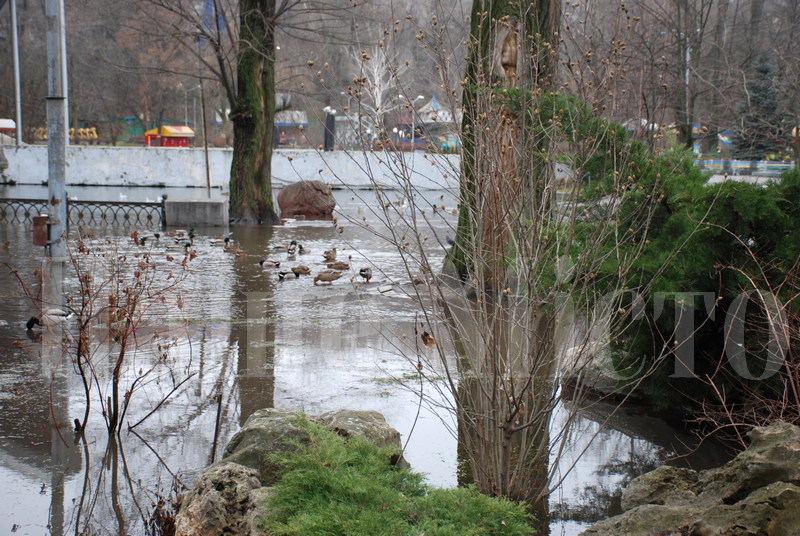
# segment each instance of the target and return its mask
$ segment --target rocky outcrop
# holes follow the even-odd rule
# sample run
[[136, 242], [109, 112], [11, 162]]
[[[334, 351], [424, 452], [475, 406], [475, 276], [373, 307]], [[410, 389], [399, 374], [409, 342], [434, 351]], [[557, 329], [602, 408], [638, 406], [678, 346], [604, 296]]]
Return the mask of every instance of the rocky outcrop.
[[179, 513], [176, 517], [176, 535], [239, 534], [245, 536], [260, 534], [251, 530], [249, 518], [259, 503], [253, 493], [261, 487], [257, 471], [235, 463], [219, 462], [207, 468], [197, 481], [194, 487], [184, 498]]
[[336, 204], [332, 192], [331, 186], [321, 181], [314, 180], [310, 181], [301, 181], [286, 186], [282, 188], [277, 198], [282, 218], [301, 218], [311, 220], [332, 220], [333, 211]]
[[[246, 536], [267, 536], [257, 522], [264, 514], [265, 499], [269, 494], [270, 486], [276, 482], [280, 467], [270, 460], [270, 454], [290, 451], [311, 440], [308, 433], [296, 424], [299, 413], [281, 409], [261, 409], [250, 416], [243, 427], [228, 443], [222, 460], [208, 467], [198, 479], [193, 489], [186, 495], [176, 518], [176, 536], [196, 536], [214, 534], [234, 534]], [[405, 463], [400, 455], [401, 450], [400, 433], [387, 424], [381, 413], [370, 411], [340, 410], [317, 416], [306, 416], [310, 420], [331, 428], [346, 437], [358, 437], [397, 451], [392, 463]]]
[[697, 473], [688, 469], [661, 467], [634, 480], [623, 493], [622, 502], [624, 513], [600, 522], [583, 532], [581, 536], [651, 536], [655, 535], [718, 536], [790, 536], [800, 534], [800, 428], [781, 422], [762, 428], [756, 428], [750, 434], [751, 446], [723, 467]]

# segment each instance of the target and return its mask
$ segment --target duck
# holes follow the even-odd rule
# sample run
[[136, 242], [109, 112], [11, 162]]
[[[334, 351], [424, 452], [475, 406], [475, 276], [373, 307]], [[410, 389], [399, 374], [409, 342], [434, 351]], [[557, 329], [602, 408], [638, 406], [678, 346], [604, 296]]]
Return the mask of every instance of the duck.
[[55, 308], [50, 308], [42, 311], [40, 315], [33, 316], [26, 322], [26, 330], [31, 331], [35, 325], [46, 327], [58, 325], [75, 316], [70, 312]]
[[215, 237], [208, 241], [211, 246], [217, 246], [228, 247], [232, 245], [233, 239], [229, 236], [222, 237]]
[[323, 256], [326, 262], [334, 262], [336, 261], [337, 251], [335, 247], [330, 250], [325, 251], [323, 252]]
[[311, 271], [309, 267], [304, 265], [299, 265], [291, 268], [292, 274], [293, 272], [297, 278], [301, 275], [310, 275]]
[[280, 262], [266, 259], [262, 259], [258, 261], [259, 266], [263, 269], [270, 268], [279, 268], [280, 266]]
[[287, 247], [287, 254], [291, 256], [295, 254], [297, 250], [298, 245], [296, 241], [292, 239]]
[[319, 273], [314, 279], [314, 286], [317, 286], [318, 281], [328, 282], [330, 286], [334, 281], [338, 279], [342, 276], [342, 272], [331, 270], [327, 270]]
[[342, 261], [336, 261], [338, 262], [327, 263], [327, 268], [335, 270], [349, 270], [351, 266], [347, 263]]
[[359, 271], [359, 276], [360, 276], [365, 279], [365, 283], [370, 283], [370, 281], [372, 277], [372, 272], [371, 268], [367, 267], [362, 267]]

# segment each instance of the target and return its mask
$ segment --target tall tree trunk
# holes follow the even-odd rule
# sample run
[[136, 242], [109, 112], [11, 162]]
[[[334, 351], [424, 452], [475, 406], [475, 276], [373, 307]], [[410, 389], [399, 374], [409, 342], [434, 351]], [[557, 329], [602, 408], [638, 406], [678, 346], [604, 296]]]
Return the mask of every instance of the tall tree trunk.
[[456, 243], [448, 256], [462, 280], [474, 285], [475, 297], [465, 292], [448, 303], [451, 331], [463, 350], [459, 371], [458, 411], [460, 440], [465, 448], [477, 487], [483, 492], [536, 502], [546, 496], [549, 438], [547, 430], [552, 389], [553, 355], [551, 306], [534, 294], [529, 279], [533, 273], [527, 255], [535, 251], [536, 236], [549, 216], [548, 194], [553, 171], [549, 157], [552, 140], [539, 123], [538, 106], [553, 85], [561, 1], [557, 0], [473, 0], [468, 63], [464, 81], [460, 207]]
[[271, 166], [275, 101], [274, 71], [275, 27], [275, 0], [240, 0], [240, 34], [237, 73], [237, 95], [230, 117], [234, 126], [234, 145], [231, 171], [230, 216], [235, 223], [248, 224], [280, 224], [272, 199], [271, 180]]
[[[474, 0], [471, 17], [469, 56], [464, 82], [462, 133], [462, 158], [460, 208], [456, 242], [448, 257], [463, 281], [470, 273], [489, 287], [502, 281], [510, 229], [508, 218], [513, 206], [519, 203], [521, 188], [544, 189], [538, 187], [546, 172], [544, 158], [549, 140], [531, 140], [530, 114], [535, 108], [536, 99], [551, 88], [556, 64], [557, 33], [560, 19], [560, 2], [551, 0]], [[475, 263], [476, 258], [482, 258], [482, 267]]]

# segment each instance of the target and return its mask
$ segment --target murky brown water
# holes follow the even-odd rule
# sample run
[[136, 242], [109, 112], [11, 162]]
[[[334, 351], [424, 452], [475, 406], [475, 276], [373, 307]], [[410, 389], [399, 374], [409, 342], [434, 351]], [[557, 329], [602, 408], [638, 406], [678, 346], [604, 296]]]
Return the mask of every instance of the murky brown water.
[[[147, 341], [146, 333], [156, 332], [170, 344], [169, 367], [161, 366], [133, 396], [127, 424], [136, 423], [174, 389], [166, 403], [131, 432], [123, 431], [118, 444], [109, 444], [96, 399], [84, 442], [75, 442], [72, 419], [83, 416], [83, 387], [67, 358], [52, 362], [40, 342], [27, 338], [24, 324], [34, 310], [7, 268], [0, 269], [0, 482], [0, 533], [45, 534], [87, 533], [92, 534], [140, 534], [157, 492], [167, 493], [176, 478], [188, 486], [211, 460], [217, 411], [221, 408], [217, 460], [225, 443], [255, 409], [284, 406], [314, 414], [339, 408], [375, 409], [402, 433], [407, 459], [436, 486], [456, 485], [456, 441], [451, 417], [420, 403], [414, 360], [405, 345], [413, 335], [419, 312], [411, 295], [415, 290], [395, 248], [377, 235], [393, 231], [403, 235], [400, 217], [408, 208], [394, 204], [397, 215], [389, 229], [381, 224], [373, 192], [336, 192], [343, 234], [328, 222], [293, 222], [279, 228], [234, 228], [232, 237], [247, 255], [237, 255], [211, 243], [217, 229], [195, 229], [196, 258], [189, 263], [179, 296], [154, 308], [149, 330], [142, 330], [140, 348], [129, 357], [134, 365], [124, 380], [131, 383], [140, 371], [159, 364], [159, 350]], [[672, 454], [677, 435], [658, 421], [622, 415], [601, 431], [595, 415], [581, 417], [572, 441], [575, 453], [582, 451], [589, 436], [600, 434], [552, 498], [552, 534], [576, 534], [585, 523], [612, 508], [621, 483]], [[0, 262], [17, 267], [22, 278], [31, 282], [42, 252], [32, 247], [30, 225], [0, 225]], [[352, 270], [332, 285], [313, 286], [311, 277], [278, 279], [274, 269], [263, 269], [256, 261], [264, 258], [281, 261], [281, 269], [303, 263], [316, 272], [323, 268], [321, 252], [336, 246], [340, 259], [349, 259]], [[430, 204], [445, 205], [431, 221], [425, 250], [436, 262], [445, 252], [438, 242], [453, 234], [455, 199], [447, 192], [419, 193]], [[145, 246], [155, 257], [180, 256], [169, 238]], [[289, 261], [286, 251], [272, 249], [291, 240], [301, 243], [308, 252]], [[371, 266], [375, 276], [368, 286], [349, 281], [361, 266]], [[85, 189], [82, 198], [115, 199], [119, 191]], [[36, 188], [4, 190], [6, 197], [37, 197]], [[423, 386], [432, 405], [447, 402], [435, 389]], [[701, 467], [719, 461], [698, 456], [689, 463]], [[107, 385], [110, 366], [98, 370], [99, 384]], [[128, 242], [124, 246], [131, 256], [143, 251]], [[161, 306], [172, 316], [168, 321], [157, 315]], [[125, 193], [131, 200], [144, 193], [130, 190]], [[378, 288], [390, 284], [394, 288], [382, 294]]]

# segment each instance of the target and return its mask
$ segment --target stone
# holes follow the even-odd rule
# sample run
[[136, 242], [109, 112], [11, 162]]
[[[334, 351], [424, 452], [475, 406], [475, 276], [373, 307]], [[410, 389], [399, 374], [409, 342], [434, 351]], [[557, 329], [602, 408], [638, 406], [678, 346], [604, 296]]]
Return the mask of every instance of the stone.
[[389, 462], [402, 468], [411, 467], [402, 456], [402, 447], [400, 433], [386, 422], [384, 416], [376, 411], [343, 409], [326, 413], [311, 419], [331, 429], [344, 437], [358, 437], [374, 444], [382, 448], [388, 448], [395, 452]]
[[309, 220], [333, 220], [333, 211], [336, 205], [332, 192], [331, 186], [321, 181], [313, 180], [311, 181], [301, 181], [283, 187], [278, 195], [277, 199], [281, 214], [281, 218], [303, 218]]
[[269, 532], [261, 526], [261, 521], [268, 513], [267, 502], [272, 492], [273, 488], [269, 487], [262, 487], [250, 491], [250, 502], [253, 506], [251, 510], [246, 515], [244, 521], [246, 534], [250, 536], [269, 536]]
[[399, 432], [387, 424], [383, 415], [376, 411], [343, 409], [326, 413], [311, 419], [335, 431], [343, 437], [358, 437], [374, 444], [379, 447], [401, 450], [401, 440]]
[[621, 503], [621, 507], [625, 511], [644, 504], [652, 504], [661, 505], [695, 499], [696, 495], [691, 489], [693, 484], [697, 482], [698, 476], [696, 472], [689, 469], [679, 468], [668, 466], [662, 466], [633, 480], [623, 492]]
[[282, 468], [269, 458], [272, 454], [290, 451], [310, 442], [309, 434], [297, 425], [299, 419], [305, 418], [331, 428], [344, 437], [357, 437], [397, 452], [390, 461], [403, 467], [408, 466], [401, 456], [401, 441], [399, 432], [387, 424], [383, 415], [375, 411], [337, 410], [315, 417], [284, 409], [269, 408], [254, 412], [226, 446], [223, 459], [207, 468], [187, 495], [176, 518], [177, 536], [194, 536], [216, 534], [234, 534], [248, 536], [269, 536], [261, 527], [260, 520], [267, 515], [267, 500], [272, 486], [278, 479]]
[[211, 534], [234, 534], [249, 535], [245, 520], [255, 505], [251, 496], [252, 491], [261, 487], [257, 471], [238, 464], [226, 462], [219, 462], [206, 469], [198, 479], [194, 487], [185, 497], [176, 518], [176, 536], [203, 536]]
[[735, 504], [718, 504], [704, 511], [701, 517], [690, 526], [689, 534], [696, 536], [714, 536], [723, 534], [727, 536], [747, 536], [754, 535], [777, 536], [795, 536], [800, 534], [800, 486], [783, 482], [774, 482], [753, 492]]
[[777, 421], [767, 427], [757, 428], [750, 432], [751, 446], [721, 467], [700, 472], [669, 467], [661, 467], [633, 480], [623, 494], [622, 505], [624, 513], [597, 523], [582, 533], [582, 536], [664, 536], [669, 535], [710, 536], [787, 536], [800, 534], [800, 427]]
[[283, 409], [270, 408], [256, 411], [247, 419], [241, 430], [234, 435], [226, 447], [223, 460], [243, 465], [257, 470], [262, 485], [267, 486], [275, 484], [281, 467], [269, 460], [269, 455], [280, 452], [287, 452], [295, 449], [293, 443], [307, 444], [310, 440], [309, 434], [294, 423], [294, 420], [301, 417], [299, 413]]

